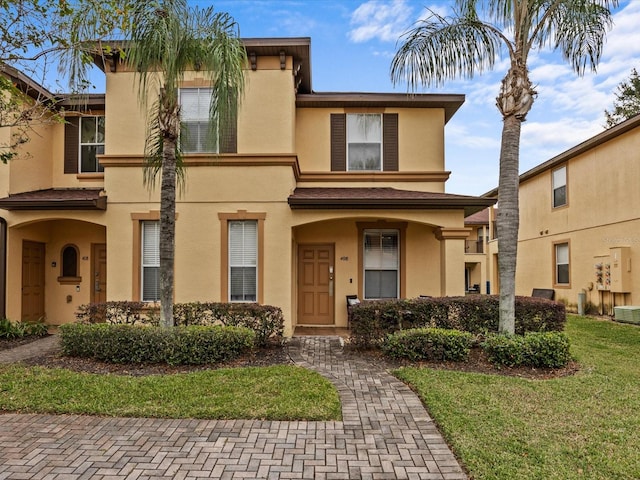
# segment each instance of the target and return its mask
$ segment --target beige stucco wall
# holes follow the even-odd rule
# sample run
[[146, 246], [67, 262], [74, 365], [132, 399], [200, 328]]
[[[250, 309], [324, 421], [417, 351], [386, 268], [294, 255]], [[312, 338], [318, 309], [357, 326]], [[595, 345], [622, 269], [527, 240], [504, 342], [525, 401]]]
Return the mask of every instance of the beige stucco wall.
[[[59, 213], [38, 216], [24, 211], [24, 213], [4, 215], [8, 222], [9, 230], [7, 245], [7, 298], [6, 311], [7, 317], [13, 320], [21, 319], [22, 244], [24, 240], [45, 243], [45, 310], [47, 323], [57, 325], [75, 320], [74, 313], [79, 305], [90, 302], [91, 272], [91, 244], [105, 243], [105, 227], [96, 223], [102, 220], [99, 212], [71, 214], [68, 216], [86, 220], [74, 220], [61, 218]], [[61, 274], [61, 250], [67, 244], [77, 245], [79, 252], [79, 274], [82, 280], [76, 284], [68, 285], [59, 283], [58, 278]], [[71, 301], [67, 302], [67, 295], [71, 295]]]
[[[444, 171], [444, 110], [438, 109], [386, 108], [383, 113], [398, 113], [399, 149], [399, 170], [405, 172]], [[330, 114], [335, 113], [345, 113], [345, 108], [298, 108], [297, 112], [296, 133], [296, 147], [299, 157], [301, 171], [318, 172], [331, 172], [330, 155], [331, 140], [330, 133]], [[438, 191], [439, 185], [435, 184], [432, 191]], [[368, 111], [363, 109], [364, 114]]]
[[[615, 304], [640, 304], [640, 222], [637, 207], [640, 203], [640, 191], [637, 180], [640, 176], [640, 128], [637, 128], [571, 159], [566, 164], [568, 206], [552, 209], [551, 171], [548, 170], [521, 184], [520, 193], [521, 224], [520, 228], [517, 278], [517, 294], [530, 295], [532, 288], [555, 288], [557, 297], [576, 305], [578, 293], [585, 291], [588, 301], [596, 304], [600, 302], [600, 295], [594, 287], [595, 277], [594, 265], [597, 256], [608, 255], [611, 247], [626, 246], [631, 247], [631, 293], [616, 295]], [[554, 285], [554, 271], [553, 246], [555, 242], [568, 242], [570, 246], [570, 285]]]

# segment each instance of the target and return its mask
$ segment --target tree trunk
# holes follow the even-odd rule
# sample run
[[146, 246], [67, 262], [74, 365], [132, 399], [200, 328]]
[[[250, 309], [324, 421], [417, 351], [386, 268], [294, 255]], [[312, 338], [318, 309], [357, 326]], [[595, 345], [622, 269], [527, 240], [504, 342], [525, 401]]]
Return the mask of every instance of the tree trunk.
[[175, 227], [176, 172], [176, 148], [175, 139], [164, 137], [163, 142], [163, 152], [161, 182], [160, 229], [159, 249], [160, 255], [160, 300], [161, 304], [160, 319], [160, 325], [166, 328], [174, 326], [173, 308], [174, 286]]
[[499, 177], [497, 227], [498, 231], [498, 263], [500, 284], [499, 325], [499, 332], [514, 334], [515, 330], [515, 280], [519, 222], [519, 200], [518, 196], [519, 184], [519, 149], [521, 126], [522, 121], [511, 114], [504, 118], [500, 158], [500, 170]]

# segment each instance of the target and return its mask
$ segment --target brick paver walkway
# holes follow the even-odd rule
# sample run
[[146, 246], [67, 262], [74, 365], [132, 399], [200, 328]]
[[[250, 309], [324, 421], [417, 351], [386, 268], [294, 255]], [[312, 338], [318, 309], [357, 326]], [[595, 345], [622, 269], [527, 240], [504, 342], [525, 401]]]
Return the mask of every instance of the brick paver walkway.
[[[358, 359], [344, 358], [339, 337], [296, 337], [290, 343], [290, 353], [295, 362], [316, 370], [331, 380], [339, 391], [343, 408], [343, 422], [284, 422], [278, 421], [109, 418], [68, 415], [37, 415], [5, 414], [0, 416], [0, 479], [90, 479], [107, 480], [173, 478], [268, 479], [463, 479], [467, 478], [418, 399], [410, 389], [380, 368]], [[0, 355], [0, 362], [8, 361], [6, 352]]]

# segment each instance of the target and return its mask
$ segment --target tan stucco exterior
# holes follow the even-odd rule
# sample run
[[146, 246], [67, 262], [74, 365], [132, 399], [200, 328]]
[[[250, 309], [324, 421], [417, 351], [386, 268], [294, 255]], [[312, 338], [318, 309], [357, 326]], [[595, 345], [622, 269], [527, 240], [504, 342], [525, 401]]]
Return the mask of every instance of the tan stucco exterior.
[[[551, 288], [555, 290], [555, 298], [575, 307], [580, 293], [602, 313], [613, 314], [612, 305], [640, 305], [640, 219], [638, 215], [640, 166], [640, 117], [635, 117], [594, 137], [522, 175], [520, 185], [520, 224], [516, 286], [516, 294], [529, 296], [534, 288]], [[566, 168], [566, 205], [554, 207], [552, 197], [552, 172], [559, 168]], [[569, 269], [568, 282], [556, 280], [555, 245], [567, 245], [569, 253]], [[603, 272], [599, 278], [595, 273], [599, 268]], [[607, 269], [611, 276], [611, 282], [607, 281]]]
[[[399, 232], [398, 261], [398, 297], [461, 295], [465, 293], [465, 241], [473, 229], [464, 227], [465, 212], [481, 210], [488, 201], [472, 197], [454, 198], [443, 193], [449, 173], [444, 170], [444, 125], [462, 102], [461, 96], [409, 96], [381, 94], [314, 94], [310, 89], [308, 39], [281, 41], [285, 58], [264, 53], [278, 45], [278, 39], [267, 39], [267, 47], [255, 41], [246, 49], [256, 54], [256, 60], [247, 65], [245, 93], [237, 115], [237, 153], [186, 155], [186, 185], [176, 202], [175, 302], [228, 301], [228, 221], [246, 219], [258, 222], [257, 300], [262, 303], [281, 307], [286, 321], [285, 333], [290, 335], [299, 321], [299, 250], [304, 245], [331, 245], [332, 253], [330, 300], [333, 314], [330, 325], [347, 326], [345, 295], [364, 296], [363, 233], [372, 230]], [[106, 244], [107, 300], [139, 300], [141, 295], [141, 222], [159, 219], [159, 185], [152, 190], [143, 184], [145, 116], [138, 98], [137, 76], [119, 61], [106, 71], [106, 91], [102, 105], [93, 104], [91, 114], [105, 113], [105, 154], [99, 158], [105, 173], [87, 174], [65, 173], [65, 124], [49, 125], [40, 138], [26, 145], [32, 158], [24, 155], [8, 166], [0, 166], [0, 184], [8, 198], [0, 199], [0, 215], [7, 223], [6, 315], [13, 319], [23, 317], [21, 288], [25, 277], [22, 272], [23, 241], [44, 243], [44, 315], [52, 325], [73, 321], [76, 307], [93, 300], [94, 245]], [[330, 114], [380, 113], [397, 115], [397, 168], [389, 171], [363, 172], [332, 171]], [[101, 187], [100, 198], [107, 197], [105, 209], [69, 201], [59, 208], [50, 198], [56, 191], [37, 204], [7, 202], [17, 194], [48, 189], [77, 189]], [[79, 249], [79, 274], [75, 283], [59, 282], [61, 249], [70, 243]], [[308, 187], [316, 196], [295, 206], [288, 200]], [[207, 85], [200, 72], [189, 72], [183, 86]], [[344, 201], [324, 203], [325, 190], [344, 195]], [[156, 87], [151, 87], [147, 98], [152, 99]], [[69, 115], [87, 114], [77, 110]]]

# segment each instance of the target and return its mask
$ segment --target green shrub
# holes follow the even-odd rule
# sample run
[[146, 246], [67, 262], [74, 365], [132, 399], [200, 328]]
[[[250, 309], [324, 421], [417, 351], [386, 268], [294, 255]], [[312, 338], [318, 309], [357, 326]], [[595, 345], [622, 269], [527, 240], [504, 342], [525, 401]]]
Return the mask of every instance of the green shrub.
[[494, 334], [487, 336], [482, 346], [490, 362], [499, 365], [512, 367], [517, 366], [525, 366], [537, 368], [560, 368], [566, 366], [571, 359], [570, 344], [567, 336], [561, 332], [530, 332], [523, 336], [517, 335]]
[[270, 342], [279, 343], [282, 339], [284, 328], [284, 319], [281, 309], [277, 307], [252, 303], [228, 303], [206, 302], [194, 302], [174, 305], [174, 318], [176, 325], [199, 325], [203, 326], [210, 325], [220, 325], [250, 328], [256, 335], [255, 341], [257, 346], [265, 346]]
[[382, 347], [385, 354], [395, 358], [401, 358], [413, 360], [463, 361], [467, 359], [473, 340], [473, 335], [467, 332], [436, 328], [421, 328], [400, 331], [396, 333], [388, 335]]
[[155, 307], [145, 302], [133, 301], [107, 301], [109, 302], [92, 303], [79, 306], [75, 314], [77, 321], [87, 323], [103, 323], [129, 325], [140, 324], [149, 324], [148, 312]]
[[[387, 335], [400, 330], [431, 327], [436, 328], [456, 329], [474, 334], [486, 334], [498, 331], [499, 309], [499, 300], [498, 296], [482, 295], [472, 295], [461, 297], [433, 297], [404, 300], [378, 301], [366, 301], [351, 307], [351, 336], [353, 344], [363, 347], [379, 346]], [[516, 315], [515, 330], [518, 335], [533, 331], [562, 331], [566, 320], [566, 312], [563, 304], [544, 299], [528, 297], [516, 297]]]
[[[215, 325], [245, 327], [254, 331], [256, 336], [255, 340], [256, 346], [266, 346], [269, 342], [279, 343], [282, 339], [284, 328], [284, 319], [281, 309], [274, 306], [246, 303], [190, 302], [174, 304], [174, 321], [176, 326], [211, 326]], [[85, 305], [81, 305], [76, 313], [77, 320], [84, 323], [103, 323], [129, 325], [159, 325], [157, 306], [143, 302], [123, 301], [95, 303]]]
[[48, 334], [48, 328], [43, 322], [13, 322], [3, 317], [0, 321], [0, 338], [11, 339], [18, 339], [32, 336], [41, 337]]
[[240, 327], [212, 326], [207, 327], [197, 326], [179, 327], [164, 329], [159, 327], [105, 324], [65, 324], [60, 327], [61, 348], [65, 355], [91, 358], [111, 363], [166, 363], [174, 365], [189, 364], [209, 364], [228, 361], [249, 350], [254, 346], [255, 333], [248, 329]]

